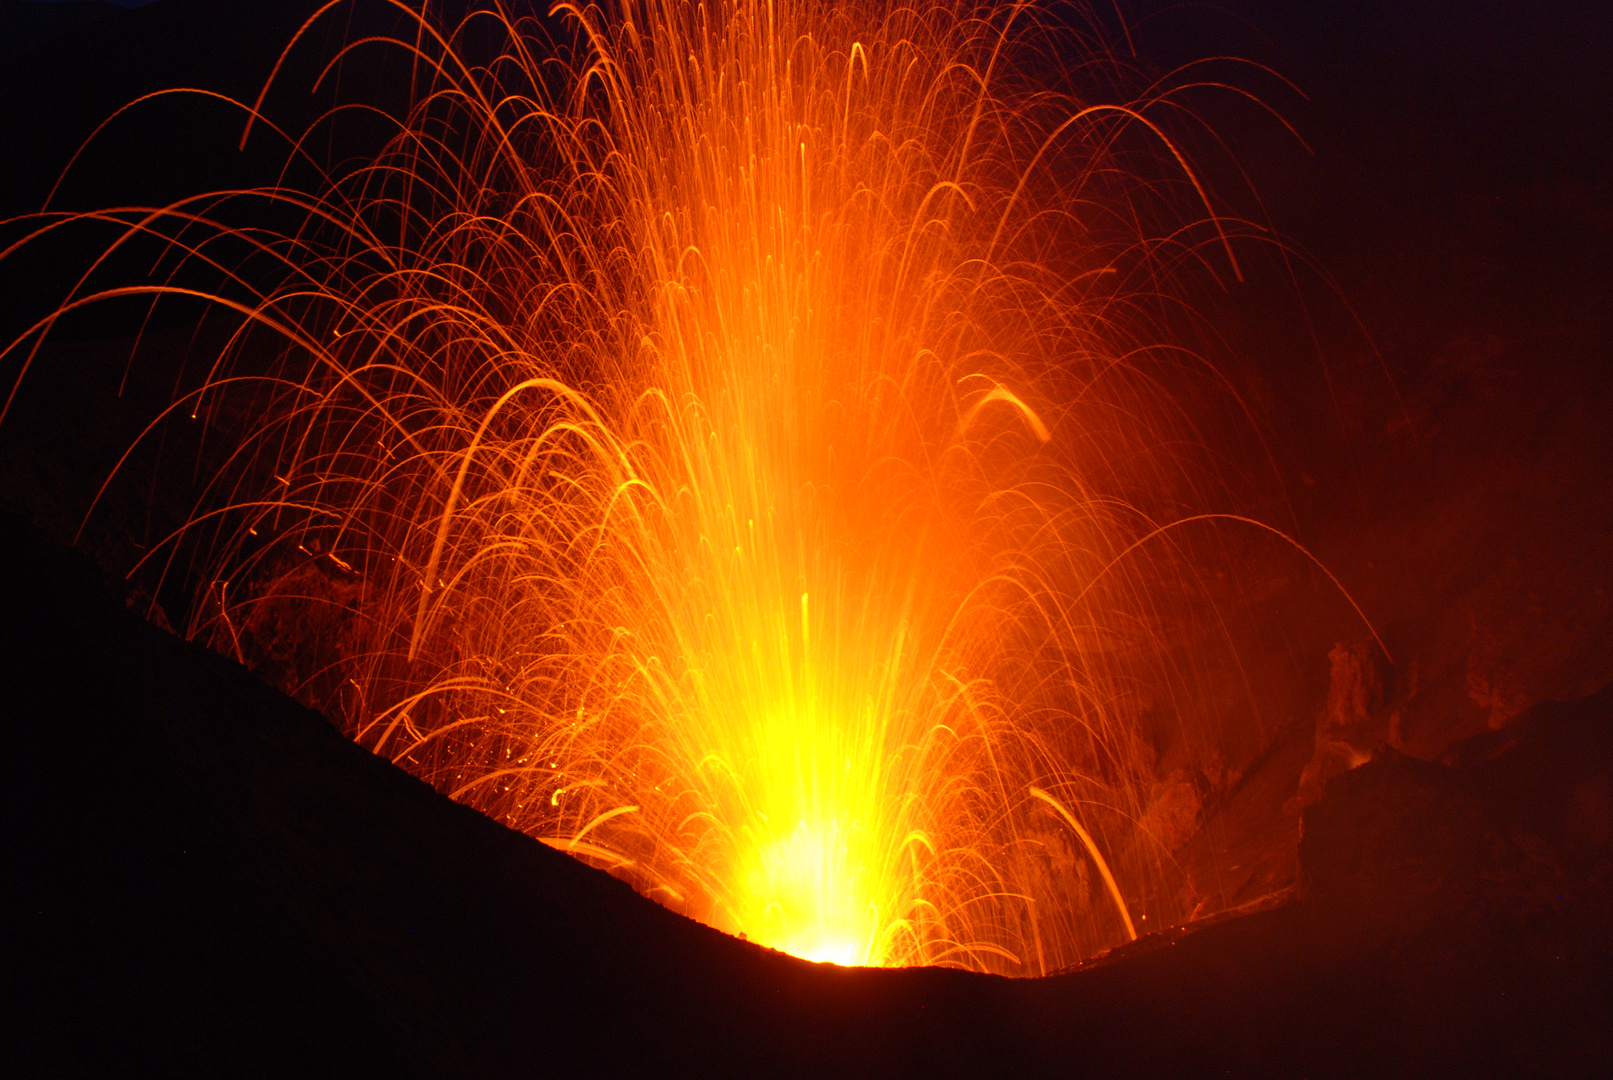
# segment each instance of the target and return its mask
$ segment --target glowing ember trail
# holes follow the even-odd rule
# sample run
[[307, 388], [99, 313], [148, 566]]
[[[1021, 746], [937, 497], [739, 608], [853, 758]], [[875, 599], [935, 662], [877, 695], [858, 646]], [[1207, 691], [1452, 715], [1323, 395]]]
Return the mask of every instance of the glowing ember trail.
[[[375, 159], [332, 179], [317, 202], [283, 192], [219, 194], [127, 220], [169, 238], [187, 261], [280, 266], [273, 289], [243, 268], [213, 298], [242, 325], [206, 387], [175, 408], [259, 418], [181, 537], [205, 571], [191, 634], [245, 659], [270, 636], [273, 606], [296, 594], [332, 605], [328, 707], [357, 741], [486, 813], [619, 875], [666, 905], [783, 951], [844, 964], [945, 964], [1036, 975], [1137, 934], [1133, 910], [1167, 851], [1144, 827], [1151, 774], [1127, 696], [1154, 646], [1155, 583], [1180, 573], [1136, 553], [1136, 541], [1194, 512], [1207, 484], [1186, 424], [1146, 368], [1152, 296], [1167, 291], [1161, 246], [1235, 265], [1189, 167], [1151, 117], [1170, 97], [1093, 105], [1071, 87], [1102, 68], [1103, 48], [1019, 5], [890, 7], [808, 0], [619, 0], [604, 7], [558, 6], [575, 44], [557, 48], [533, 22], [482, 13], [450, 34], [425, 18], [377, 46], [408, 61], [416, 102]], [[235, 224], [240, 204], [263, 197], [302, 216], [297, 231], [271, 235]], [[1169, 222], [1171, 243], [1152, 243], [1140, 222]], [[280, 341], [271, 373], [258, 358], [270, 335]], [[278, 137], [255, 119], [242, 140]]]

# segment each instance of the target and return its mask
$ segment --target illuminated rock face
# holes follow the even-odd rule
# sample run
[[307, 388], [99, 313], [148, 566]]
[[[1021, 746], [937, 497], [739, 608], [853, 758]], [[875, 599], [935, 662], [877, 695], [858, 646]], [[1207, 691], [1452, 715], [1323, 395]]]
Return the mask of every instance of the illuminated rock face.
[[1383, 940], [1409, 937], [1492, 953], [1514, 949], [1543, 963], [1605, 933], [1613, 919], [1613, 757], [1612, 686], [1589, 699], [1540, 706], [1522, 715], [1505, 733], [1477, 736], [1453, 746], [1445, 764], [1420, 761], [1383, 747], [1370, 762], [1329, 782], [1324, 799], [1305, 813], [1300, 851], [1301, 893], [1306, 903], [1347, 933]]

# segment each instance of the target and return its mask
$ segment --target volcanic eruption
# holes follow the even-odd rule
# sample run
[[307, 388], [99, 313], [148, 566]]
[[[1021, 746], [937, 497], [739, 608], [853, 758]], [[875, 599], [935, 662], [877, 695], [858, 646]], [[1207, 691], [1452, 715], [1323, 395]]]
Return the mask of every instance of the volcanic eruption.
[[0, 682], [7, 690], [8, 1071], [437, 1075], [1252, 1075], [1605, 1075], [1613, 876], [1613, 652], [1613, 426], [1608, 425], [1608, 184], [1602, 8], [1217, 6], [722, 0], [565, 4], [161, 0], [133, 13], [90, 4], [0, 6], [0, 146], [0, 353], [8, 395], [0, 433]]
[[[728, 931], [813, 959], [1046, 974], [1194, 909], [1173, 874], [1143, 717], [1159, 695], [1188, 697], [1195, 671], [1171, 639], [1219, 615], [1198, 580], [1224, 530], [1281, 531], [1247, 516], [1195, 400], [1236, 418], [1243, 405], [1232, 382], [1182, 335], [1194, 276], [1238, 276], [1237, 223], [1203, 185], [1176, 132], [1202, 126], [1183, 101], [1193, 70], [1140, 88], [1096, 28], [1019, 5], [625, 2], [553, 11], [566, 36], [495, 4], [454, 22], [406, 9], [389, 33], [357, 36], [328, 59], [313, 85], [349, 80], [361, 60], [408, 68], [406, 104], [392, 114], [340, 97], [300, 135], [279, 130], [262, 108], [280, 73], [241, 112], [241, 140], [284, 140], [284, 182], [91, 215], [46, 214], [30, 241], [92, 218], [121, 230], [103, 260], [128, 247], [159, 252], [148, 281], [112, 282], [89, 272], [68, 301], [11, 345], [28, 353], [70, 312], [119, 297], [204, 298], [223, 343], [144, 438], [188, 419], [229, 440], [184, 525], [144, 554], [132, 571], [179, 577], [192, 601], [185, 634], [257, 667], [334, 716], [355, 740], [493, 817], [624, 877], [647, 895]], [[356, 113], [379, 148], [354, 165], [311, 156]], [[304, 24], [285, 56], [334, 16], [332, 4]]]

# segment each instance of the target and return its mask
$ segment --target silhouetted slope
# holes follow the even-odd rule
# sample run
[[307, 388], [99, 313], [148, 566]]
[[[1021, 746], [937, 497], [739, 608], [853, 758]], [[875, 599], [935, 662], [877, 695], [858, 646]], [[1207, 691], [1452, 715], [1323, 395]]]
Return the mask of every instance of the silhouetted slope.
[[[1594, 1075], [1613, 1063], [1613, 1013], [1608, 1009], [1612, 694], [1518, 727], [1519, 749], [1465, 771], [1393, 757], [1347, 774], [1307, 817], [1306, 901], [1140, 943], [1116, 958], [1053, 979], [1016, 981], [943, 970], [850, 970], [810, 964], [716, 933], [636, 896], [624, 885], [454, 803], [339, 736], [323, 719], [267, 688], [242, 668], [153, 628], [117, 605], [77, 557], [48, 547], [15, 518], [0, 524], [0, 676], [8, 776], [4, 858], [9, 906], [4, 1035], [7, 1075], [745, 1076], [1174, 1075], [1515, 1075], [1533, 1064], [1555, 1076]], [[1358, 895], [1380, 901], [1363, 916]]]

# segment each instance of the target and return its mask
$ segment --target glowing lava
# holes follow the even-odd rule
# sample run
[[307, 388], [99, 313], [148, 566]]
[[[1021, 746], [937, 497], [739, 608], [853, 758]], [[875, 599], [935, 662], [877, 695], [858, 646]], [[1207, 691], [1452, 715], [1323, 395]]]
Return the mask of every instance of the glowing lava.
[[[615, 872], [660, 901], [763, 944], [834, 963], [944, 963], [1024, 973], [1048, 972], [1135, 933], [1128, 906], [1146, 894], [1165, 851], [1145, 826], [1153, 761], [1135, 730], [1138, 655], [1152, 644], [1154, 594], [1126, 554], [1203, 490], [1184, 425], [1147, 368], [1148, 298], [1161, 288], [1144, 221], [1205, 214], [1201, 191], [1148, 114], [1167, 94], [1130, 106], [1092, 104], [1072, 92], [1079, 68], [1104, 54], [1018, 5], [904, 7], [788, 0], [624, 0], [603, 8], [559, 5], [576, 44], [558, 49], [531, 23], [483, 13], [450, 36], [425, 19], [390, 43], [411, 61], [414, 106], [376, 159], [333, 179], [317, 201], [266, 193], [306, 218], [296, 233], [272, 239], [231, 217], [244, 195], [170, 207], [131, 228], [162, 230], [193, 264], [228, 238], [284, 269], [270, 289], [243, 272], [217, 300], [244, 328], [187, 408], [259, 418], [183, 537], [203, 568], [192, 634], [251, 661], [287, 604], [325, 604], [322, 698], [358, 741], [489, 814]], [[1136, 181], [1125, 152], [1168, 161], [1176, 186]], [[1177, 229], [1172, 244], [1221, 249], [1214, 222]], [[269, 336], [284, 342], [270, 373], [259, 358]], [[491, 24], [502, 45], [460, 45]]]

